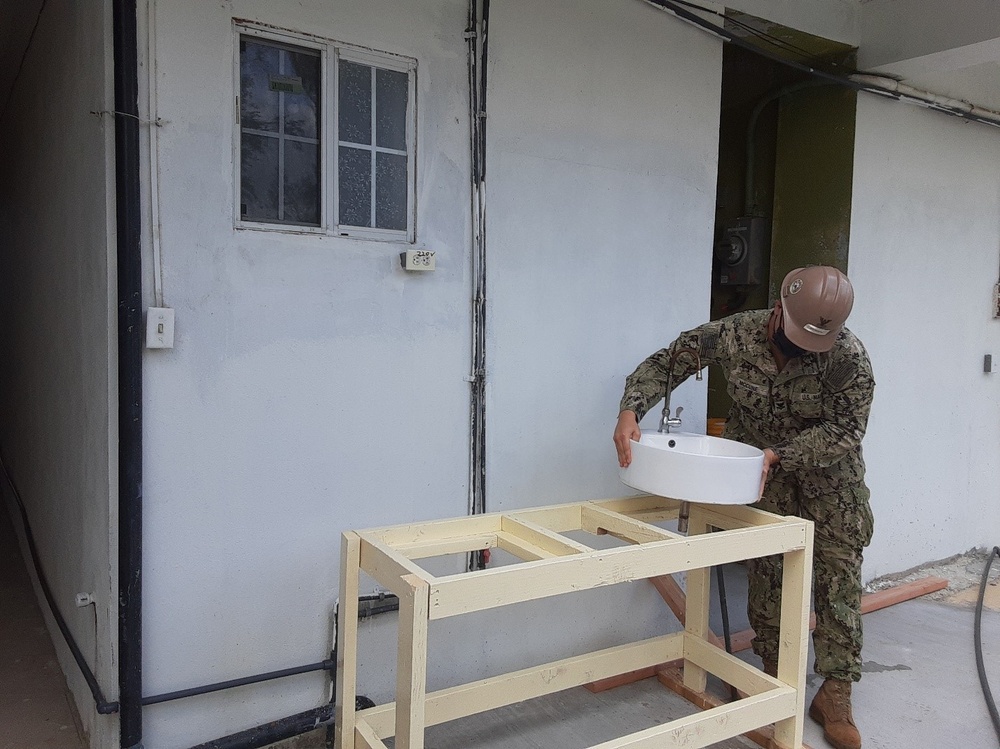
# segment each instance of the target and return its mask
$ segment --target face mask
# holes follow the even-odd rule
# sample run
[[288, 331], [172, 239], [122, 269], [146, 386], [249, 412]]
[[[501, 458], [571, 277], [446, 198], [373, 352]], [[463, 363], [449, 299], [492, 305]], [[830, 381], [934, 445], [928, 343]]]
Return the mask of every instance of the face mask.
[[779, 352], [788, 359], [793, 359], [805, 355], [808, 351], [798, 346], [789, 340], [785, 333], [782, 322], [781, 326], [775, 330], [772, 340]]

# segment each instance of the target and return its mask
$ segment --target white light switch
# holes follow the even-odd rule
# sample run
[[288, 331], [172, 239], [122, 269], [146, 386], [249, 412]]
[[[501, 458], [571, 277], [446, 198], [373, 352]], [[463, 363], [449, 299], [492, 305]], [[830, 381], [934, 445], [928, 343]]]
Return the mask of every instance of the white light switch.
[[170, 308], [160, 308], [152, 307], [147, 309], [146, 332], [146, 348], [173, 348], [174, 342], [174, 310]]

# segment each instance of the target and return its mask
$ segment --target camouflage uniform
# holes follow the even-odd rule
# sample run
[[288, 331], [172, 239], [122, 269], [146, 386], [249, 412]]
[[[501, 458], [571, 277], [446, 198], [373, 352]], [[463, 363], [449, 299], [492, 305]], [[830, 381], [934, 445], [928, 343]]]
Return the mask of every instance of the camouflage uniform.
[[[861, 448], [875, 385], [867, 352], [854, 334], [844, 328], [829, 353], [812, 353], [790, 360], [779, 373], [767, 341], [767, 323], [771, 310], [741, 312], [681, 334], [671, 346], [648, 357], [628, 378], [619, 410], [633, 410], [639, 419], [664, 396], [670, 353], [684, 346], [699, 352], [702, 365], [716, 364], [724, 369], [733, 403], [726, 426], [725, 437], [774, 451], [781, 457], [756, 507], [780, 514], [803, 517], [815, 522], [814, 588], [816, 672], [828, 678], [858, 681], [861, 674], [862, 625], [860, 612], [862, 551], [872, 538], [873, 522]], [[747, 609], [755, 632], [754, 651], [766, 660], [777, 660], [781, 573], [780, 556], [748, 561], [750, 584]], [[696, 371], [692, 356], [681, 356], [675, 360], [672, 382], [676, 386]]]

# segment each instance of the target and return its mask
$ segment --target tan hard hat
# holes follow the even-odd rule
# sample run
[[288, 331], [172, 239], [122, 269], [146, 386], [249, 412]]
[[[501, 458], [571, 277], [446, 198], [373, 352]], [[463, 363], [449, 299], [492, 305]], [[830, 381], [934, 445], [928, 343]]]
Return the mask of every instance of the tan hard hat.
[[832, 348], [852, 309], [854, 298], [853, 287], [846, 275], [836, 268], [829, 266], [813, 266], [792, 270], [782, 282], [780, 297], [782, 306], [785, 335], [794, 344], [809, 351], [826, 352]]

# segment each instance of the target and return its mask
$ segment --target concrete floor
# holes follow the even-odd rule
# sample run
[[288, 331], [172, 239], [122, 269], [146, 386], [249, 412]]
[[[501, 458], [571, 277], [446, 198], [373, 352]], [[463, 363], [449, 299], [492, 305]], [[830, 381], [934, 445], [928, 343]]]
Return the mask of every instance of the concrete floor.
[[[974, 611], [967, 592], [943, 601], [916, 599], [865, 615], [864, 677], [854, 688], [854, 716], [862, 735], [865, 749], [917, 749], [958, 746], [964, 749], [997, 749], [998, 742], [978, 679], [973, 638]], [[428, 729], [426, 749], [577, 749], [692, 713], [690, 705], [652, 679], [646, 680], [596, 695], [579, 689]], [[983, 656], [995, 700], [1000, 698], [1000, 610], [984, 609], [982, 629]], [[733, 632], [746, 628], [745, 608], [746, 596], [745, 572], [739, 565], [726, 566], [727, 598]], [[821, 728], [807, 717], [803, 742], [813, 749], [829, 749]], [[807, 705], [821, 684], [821, 678], [810, 672], [807, 685]], [[712, 629], [722, 633], [718, 600], [713, 602]], [[727, 748], [758, 746], [742, 738], [718, 746]], [[759, 667], [759, 659], [747, 650], [739, 656]], [[1000, 587], [992, 585], [989, 600], [998, 604]], [[726, 694], [717, 683], [709, 687], [720, 696]]]
[[19, 551], [16, 537], [5, 507], [0, 503], [0, 599], [3, 603], [0, 615], [0, 749], [83, 749], [84, 744], [80, 734], [63, 673], [59, 665], [22, 557]]
[[[865, 615], [864, 679], [855, 687], [854, 711], [867, 749], [903, 749], [961, 746], [965, 749], [995, 749], [998, 745], [978, 679], [973, 642], [975, 594], [967, 590], [949, 598], [913, 600]], [[83, 749], [83, 745], [65, 685], [7, 515], [0, 507], [0, 652], [0, 749]], [[695, 712], [693, 707], [651, 678], [595, 695], [581, 688], [428, 729], [426, 749], [580, 749]], [[1000, 605], [1000, 585], [993, 584], [987, 601], [995, 608], [984, 611], [982, 637], [985, 663], [996, 698], [1000, 698]], [[739, 564], [725, 567], [728, 605], [733, 632], [745, 629], [746, 575]], [[804, 740], [811, 749], [828, 749], [820, 728], [807, 718]], [[757, 746], [739, 737], [718, 746], [725, 749]], [[722, 632], [718, 599], [713, 601], [712, 628]], [[313, 740], [297, 741], [296, 746], [323, 747], [322, 731]], [[811, 699], [821, 682], [810, 674], [807, 699]], [[757, 658], [746, 650], [739, 656], [758, 666]]]

